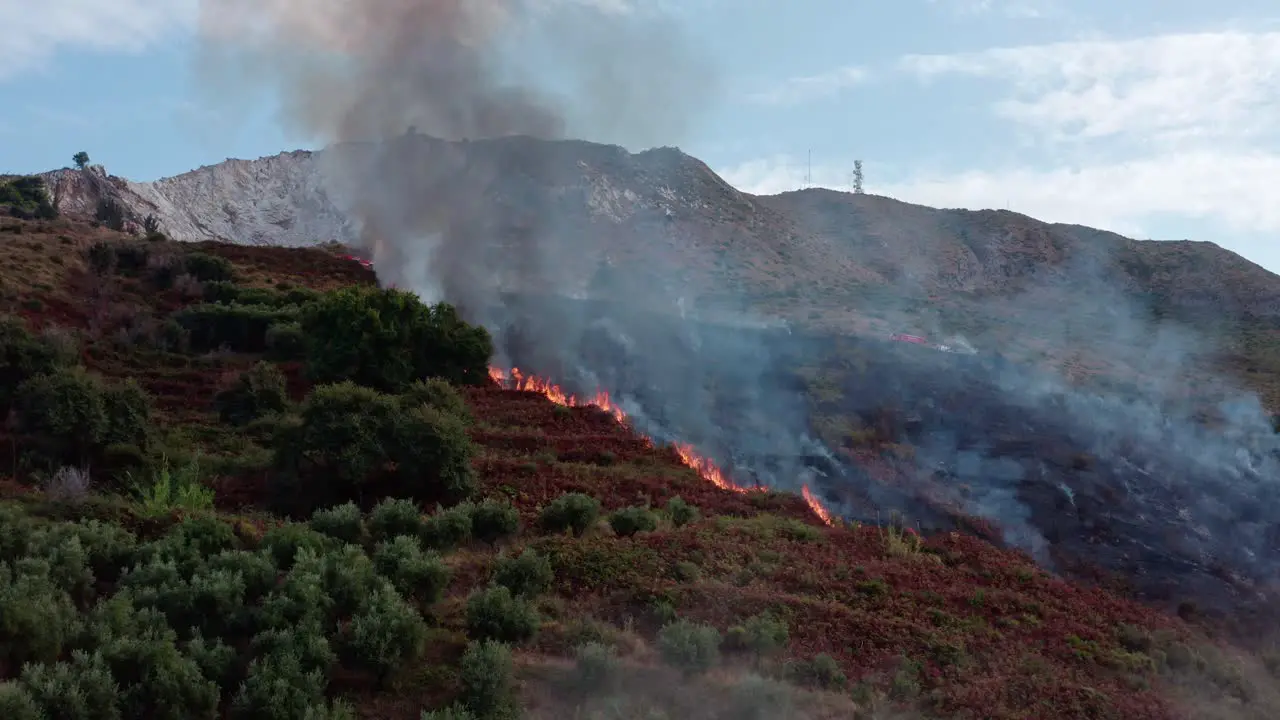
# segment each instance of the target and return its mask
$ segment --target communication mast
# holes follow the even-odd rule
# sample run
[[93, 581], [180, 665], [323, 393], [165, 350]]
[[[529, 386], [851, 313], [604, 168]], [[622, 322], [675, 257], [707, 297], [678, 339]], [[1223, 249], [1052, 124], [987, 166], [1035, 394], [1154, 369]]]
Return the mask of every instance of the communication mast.
[[854, 165], [854, 169], [852, 175], [852, 190], [854, 194], [864, 194], [863, 183], [863, 169], [861, 160], [855, 160]]

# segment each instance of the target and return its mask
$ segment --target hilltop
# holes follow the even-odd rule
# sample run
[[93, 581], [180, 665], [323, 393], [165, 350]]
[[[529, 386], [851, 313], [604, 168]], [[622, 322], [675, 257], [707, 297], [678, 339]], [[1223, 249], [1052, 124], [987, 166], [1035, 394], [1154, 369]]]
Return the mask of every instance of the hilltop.
[[649, 439], [599, 407], [557, 405], [558, 393], [509, 389], [491, 379], [489, 334], [405, 293], [378, 288], [374, 274], [336, 249], [174, 242], [155, 230], [146, 239], [67, 217], [0, 220], [1, 398], [11, 412], [0, 438], [4, 533], [0, 554], [0, 714], [11, 718], [61, 717], [231, 717], [506, 718], [614, 717], [618, 718], [897, 717], [1071, 718], [1274, 717], [1280, 702], [1265, 667], [1187, 623], [1109, 591], [1047, 574], [1026, 556], [960, 531], [917, 534], [909, 528], [823, 521], [798, 494], [725, 490], [688, 465], [678, 449]]

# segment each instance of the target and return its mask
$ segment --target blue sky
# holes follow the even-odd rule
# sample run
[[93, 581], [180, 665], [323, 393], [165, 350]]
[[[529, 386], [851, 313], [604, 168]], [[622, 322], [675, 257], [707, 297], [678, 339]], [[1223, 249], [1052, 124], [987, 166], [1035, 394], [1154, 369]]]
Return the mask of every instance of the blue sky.
[[[854, 159], [863, 159], [867, 191], [939, 207], [1007, 208], [1043, 219], [1097, 226], [1144, 238], [1211, 240], [1280, 272], [1280, 202], [1274, 201], [1280, 168], [1280, 7], [1272, 0], [883, 0], [647, 0], [665, 4], [714, 63], [721, 91], [699, 104], [689, 132], [663, 141], [695, 154], [744, 191], [773, 192], [804, 186], [812, 153], [812, 184], [845, 189]], [[145, 181], [234, 157], [256, 157], [309, 145], [306, 138], [286, 136], [267, 105], [245, 116], [221, 107], [199, 88], [190, 53], [197, 0], [0, 0], [0, 145], [0, 171], [28, 172], [64, 165], [81, 148], [116, 174]], [[614, 11], [646, 0], [559, 0], [610, 5]]]

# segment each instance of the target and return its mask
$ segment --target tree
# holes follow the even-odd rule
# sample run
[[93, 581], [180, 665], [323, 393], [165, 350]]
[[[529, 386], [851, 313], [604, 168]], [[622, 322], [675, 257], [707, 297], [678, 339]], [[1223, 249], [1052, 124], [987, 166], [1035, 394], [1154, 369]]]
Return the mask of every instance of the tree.
[[84, 170], [91, 160], [88, 153], [82, 150], [74, 154], [72, 159], [77, 169]]

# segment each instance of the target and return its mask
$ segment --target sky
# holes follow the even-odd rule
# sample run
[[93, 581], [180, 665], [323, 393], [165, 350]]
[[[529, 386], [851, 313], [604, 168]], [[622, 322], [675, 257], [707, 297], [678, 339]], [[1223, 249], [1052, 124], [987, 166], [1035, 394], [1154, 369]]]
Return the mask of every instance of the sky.
[[[742, 191], [772, 193], [812, 185], [848, 190], [854, 161], [862, 159], [867, 192], [937, 207], [1005, 208], [1048, 221], [1090, 225], [1139, 238], [1209, 240], [1280, 273], [1280, 136], [1280, 6], [1271, 0], [743, 0], [576, 0], [608, 4], [613, 12], [629, 4], [662, 3], [713, 61], [720, 91], [701, 104], [689, 131], [665, 141], [699, 157]], [[202, 91], [191, 53], [197, 0], [0, 0], [0, 172], [31, 172], [69, 165], [71, 154], [83, 149], [114, 174], [145, 181], [233, 158], [252, 158], [311, 145], [282, 131], [264, 99], [261, 111], [234, 117]]]

